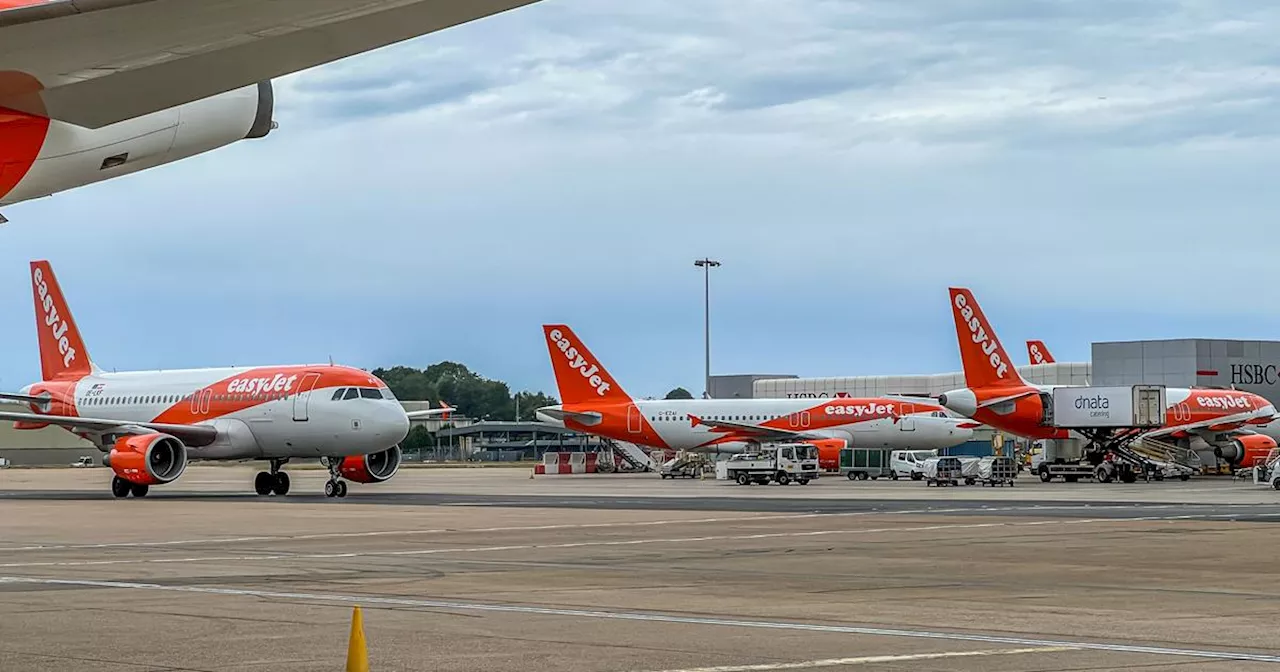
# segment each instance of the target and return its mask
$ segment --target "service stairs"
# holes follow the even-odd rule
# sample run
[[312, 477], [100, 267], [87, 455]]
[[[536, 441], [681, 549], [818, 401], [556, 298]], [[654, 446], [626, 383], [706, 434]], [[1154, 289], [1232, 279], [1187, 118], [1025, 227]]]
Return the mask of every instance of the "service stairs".
[[1142, 438], [1127, 445], [1127, 450], [1147, 463], [1164, 468], [1172, 467], [1176, 470], [1199, 474], [1202, 469], [1202, 461], [1199, 453], [1188, 448], [1184, 448], [1172, 443], [1152, 438]]
[[642, 447], [632, 443], [608, 439], [604, 439], [602, 443], [610, 448], [626, 462], [638, 471], [658, 471], [659, 466], [653, 459]]

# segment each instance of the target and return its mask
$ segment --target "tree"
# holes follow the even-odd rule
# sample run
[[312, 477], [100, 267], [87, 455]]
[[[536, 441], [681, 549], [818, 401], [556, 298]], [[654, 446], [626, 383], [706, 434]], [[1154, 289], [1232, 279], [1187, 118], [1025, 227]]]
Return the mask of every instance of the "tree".
[[[375, 369], [372, 374], [384, 380], [400, 400], [429, 401], [434, 407], [445, 401], [457, 409], [460, 414], [469, 417], [496, 420], [512, 420], [515, 416], [515, 400], [506, 382], [488, 379], [473, 372], [462, 364], [446, 361], [429, 366], [423, 370], [400, 366]], [[542, 393], [520, 392], [519, 414], [521, 420], [534, 419], [537, 408], [558, 403], [556, 399]]]
[[693, 399], [693, 395], [683, 387], [677, 387], [668, 392], [664, 398], [669, 400], [674, 399]]

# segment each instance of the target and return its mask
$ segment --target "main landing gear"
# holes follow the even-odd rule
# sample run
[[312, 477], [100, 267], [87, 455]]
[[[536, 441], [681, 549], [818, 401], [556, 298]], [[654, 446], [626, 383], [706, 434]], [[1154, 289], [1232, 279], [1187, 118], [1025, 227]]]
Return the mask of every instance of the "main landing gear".
[[125, 498], [131, 494], [136, 498], [144, 497], [148, 494], [149, 486], [145, 484], [137, 484], [129, 481], [118, 476], [113, 476], [111, 484], [112, 495], [118, 498]]
[[290, 486], [290, 479], [287, 473], [281, 471], [281, 467], [288, 462], [288, 458], [276, 458], [270, 460], [270, 472], [260, 472], [256, 475], [254, 484], [256, 493], [261, 496], [267, 496], [273, 494], [283, 496], [288, 493]]
[[326, 483], [324, 489], [326, 497], [335, 497], [342, 498], [346, 496], [347, 492], [347, 484], [342, 478], [339, 469], [341, 461], [333, 458], [324, 457], [321, 462], [328, 468], [330, 474], [330, 478]]

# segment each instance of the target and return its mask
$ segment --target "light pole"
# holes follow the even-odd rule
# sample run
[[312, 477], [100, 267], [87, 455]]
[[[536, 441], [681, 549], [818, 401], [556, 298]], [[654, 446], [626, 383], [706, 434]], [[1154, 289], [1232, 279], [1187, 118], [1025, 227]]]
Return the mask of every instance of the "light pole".
[[722, 266], [720, 262], [707, 258], [694, 261], [695, 267], [701, 267], [704, 271], [704, 331], [705, 365], [704, 398], [710, 398], [710, 385], [711, 381], [710, 366], [709, 312], [709, 273], [711, 268]]

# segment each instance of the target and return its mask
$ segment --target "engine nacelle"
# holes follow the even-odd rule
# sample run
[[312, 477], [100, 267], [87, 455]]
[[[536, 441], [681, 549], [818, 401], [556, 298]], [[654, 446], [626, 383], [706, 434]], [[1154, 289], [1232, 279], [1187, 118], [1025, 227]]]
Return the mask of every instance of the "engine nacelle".
[[244, 139], [265, 137], [273, 127], [274, 98], [272, 84], [268, 81], [96, 129], [92, 129], [0, 110], [0, 206], [40, 197], [187, 158]]
[[1243, 466], [1250, 467], [1263, 462], [1277, 446], [1277, 442], [1269, 436], [1258, 434], [1248, 434], [1233, 438], [1227, 444], [1214, 446], [1214, 455], [1225, 460], [1233, 467]]
[[187, 453], [185, 445], [173, 436], [158, 433], [123, 437], [118, 439], [103, 461], [121, 478], [140, 485], [152, 485], [169, 483], [181, 476], [187, 465]]
[[362, 456], [350, 456], [343, 458], [339, 466], [339, 470], [343, 477], [349, 480], [360, 483], [378, 483], [383, 482], [391, 478], [397, 473], [401, 463], [401, 448], [397, 445], [383, 451]]
[[818, 451], [818, 455], [819, 469], [825, 471], [833, 471], [839, 469], [839, 459], [840, 451], [849, 446], [848, 442], [842, 439], [834, 438], [828, 439], [818, 439], [807, 441], [806, 442], [817, 447]]

